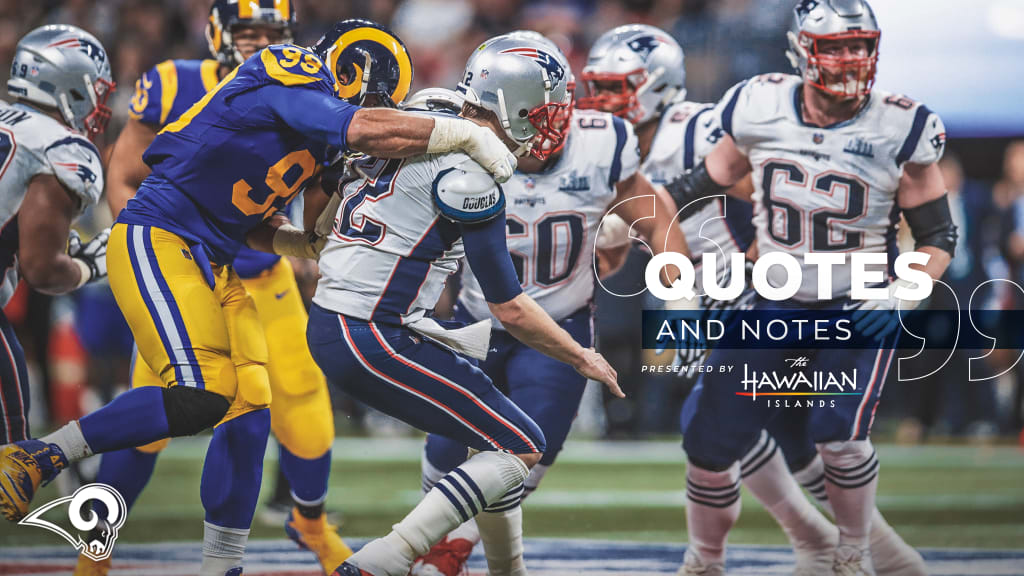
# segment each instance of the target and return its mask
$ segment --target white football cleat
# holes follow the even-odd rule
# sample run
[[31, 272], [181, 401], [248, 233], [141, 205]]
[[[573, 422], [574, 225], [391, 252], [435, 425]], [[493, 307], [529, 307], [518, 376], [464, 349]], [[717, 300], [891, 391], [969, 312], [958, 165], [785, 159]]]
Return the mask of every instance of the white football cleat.
[[677, 572], [677, 576], [725, 576], [725, 566], [721, 563], [705, 563], [695, 554], [687, 550], [684, 556], [684, 562]]
[[871, 554], [869, 549], [861, 549], [854, 546], [844, 545], [836, 549], [832, 571], [835, 576], [877, 576], [872, 565]]
[[927, 566], [921, 554], [903, 540], [889, 524], [884, 521], [879, 521], [877, 515], [872, 520], [872, 525], [870, 535], [870, 549], [875, 571], [878, 576], [927, 576]]
[[830, 524], [829, 530], [820, 541], [815, 542], [809, 541], [798, 541], [791, 538], [795, 559], [795, 564], [793, 576], [817, 576], [831, 573], [839, 538], [839, 530]]

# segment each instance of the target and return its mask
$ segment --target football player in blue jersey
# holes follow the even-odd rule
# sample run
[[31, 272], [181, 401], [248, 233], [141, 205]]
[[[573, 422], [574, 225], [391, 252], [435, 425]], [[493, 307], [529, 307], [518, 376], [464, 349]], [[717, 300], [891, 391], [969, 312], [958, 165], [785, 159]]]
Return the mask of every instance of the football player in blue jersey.
[[[448, 276], [456, 271], [463, 256], [472, 268], [490, 312], [519, 341], [572, 367], [584, 377], [599, 380], [621, 397], [615, 373], [602, 356], [558, 325], [522, 288], [506, 243], [505, 188], [494, 184], [471, 159], [462, 154], [426, 154], [404, 160], [365, 158], [354, 165], [361, 177], [342, 183], [343, 198], [327, 245], [319, 261], [321, 273], [307, 334], [313, 356], [329, 377], [351, 395], [377, 409], [428, 432], [450, 437], [474, 453], [435, 482], [419, 504], [384, 537], [370, 542], [337, 569], [338, 575], [406, 576], [414, 560], [461, 523], [476, 517], [485, 549], [510, 552], [522, 529], [515, 514], [530, 468], [537, 464], [545, 451], [545, 435], [534, 421], [496, 388], [489, 377], [470, 360], [488, 357], [491, 319], [449, 330], [431, 317]], [[539, 133], [555, 147], [562, 141], [560, 125], [570, 98], [566, 90], [570, 72], [545, 42], [502, 36], [485, 42], [474, 52], [461, 85], [465, 99], [460, 121], [487, 126], [523, 156], [534, 146]], [[603, 182], [619, 180], [610, 166]], [[615, 141], [614, 130], [601, 133]], [[606, 166], [617, 163], [609, 153]]]
[[[286, 533], [301, 546], [314, 552], [327, 572], [352, 554], [333, 526], [327, 524], [324, 509], [329, 475], [330, 449], [334, 436], [334, 421], [326, 380], [310, 355], [304, 337], [307, 315], [289, 259], [243, 246], [231, 264], [255, 304], [266, 341], [269, 361], [266, 366], [271, 390], [271, 429], [280, 444], [280, 466], [292, 489], [294, 507], [286, 521]], [[211, 7], [207, 33], [212, 60], [168, 60], [156, 65], [139, 79], [129, 108], [130, 118], [120, 135], [111, 156], [107, 195], [115, 219], [151, 171], [141, 158], [162, 127], [176, 120], [233, 69], [267, 45], [290, 41], [296, 17], [295, 5], [287, 0], [259, 5], [216, 0]], [[104, 454], [96, 480], [119, 490], [130, 508], [152, 475], [157, 456], [170, 440], [166, 440]], [[166, 385], [136, 354], [131, 375], [132, 387]], [[81, 554], [75, 576], [107, 574], [113, 558], [95, 561]], [[386, 54], [371, 69], [371, 80], [387, 74]], [[296, 260], [301, 267], [310, 261]]]
[[[202, 575], [238, 574], [261, 481], [262, 459], [270, 424], [267, 349], [256, 308], [231, 264], [243, 245], [283, 255], [316, 258], [325, 239], [292, 226], [279, 211], [319, 173], [321, 165], [339, 152], [356, 151], [387, 158], [463, 150], [500, 181], [508, 180], [515, 166], [515, 157], [490, 129], [454, 118], [429, 117], [387, 109], [365, 109], [353, 103], [372, 93], [389, 100], [404, 96], [412, 79], [412, 64], [401, 42], [387, 30], [367, 21], [343, 21], [335, 25], [312, 49], [275, 44], [252, 56], [173, 122], [164, 127], [142, 157], [152, 171], [118, 217], [111, 234], [108, 257], [112, 290], [134, 335], [140, 356], [167, 386], [133, 388], [109, 404], [39, 440], [30, 440], [0, 447], [0, 506], [9, 521], [23, 518], [40, 483], [51, 480], [70, 462], [90, 455], [139, 446], [173, 436], [189, 435], [215, 426], [203, 471], [201, 494], [206, 514]], [[398, 82], [382, 91], [381, 83], [369, 82], [367, 73], [381, 50], [391, 54], [388, 65]], [[309, 207], [318, 205], [316, 195], [307, 195]], [[318, 192], [321, 207], [327, 198]]]

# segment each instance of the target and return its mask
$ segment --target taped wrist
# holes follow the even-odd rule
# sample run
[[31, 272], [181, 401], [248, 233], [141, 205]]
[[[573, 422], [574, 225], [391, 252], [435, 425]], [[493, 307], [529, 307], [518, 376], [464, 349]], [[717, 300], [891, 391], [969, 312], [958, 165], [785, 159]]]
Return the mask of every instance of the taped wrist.
[[708, 172], [704, 161], [701, 161], [696, 167], [666, 185], [666, 189], [675, 201], [679, 210], [691, 202], [700, 198], [724, 193], [729, 187], [723, 186], [714, 181]]
[[163, 399], [168, 428], [171, 437], [193, 435], [216, 425], [226, 414], [230, 406], [229, 400], [219, 394], [191, 387], [177, 385], [163, 389]]
[[940, 197], [913, 208], [905, 209], [904, 214], [915, 242], [915, 250], [925, 246], [933, 246], [941, 249], [953, 256], [958, 236], [957, 228], [953, 222], [948, 200], [948, 193]]
[[307, 233], [290, 224], [284, 224], [275, 231], [273, 238], [273, 249], [276, 254], [301, 258], [316, 259], [319, 253], [317, 242], [319, 238], [312, 234]]
[[429, 154], [449, 152], [459, 150], [470, 138], [471, 131], [475, 124], [466, 120], [455, 118], [434, 117], [434, 126], [429, 139], [426, 152]]
[[81, 288], [93, 278], [94, 274], [93, 267], [88, 264], [90, 263], [78, 258], [72, 258], [72, 262], [80, 269], [81, 274], [80, 279], [76, 285], [75, 289]]

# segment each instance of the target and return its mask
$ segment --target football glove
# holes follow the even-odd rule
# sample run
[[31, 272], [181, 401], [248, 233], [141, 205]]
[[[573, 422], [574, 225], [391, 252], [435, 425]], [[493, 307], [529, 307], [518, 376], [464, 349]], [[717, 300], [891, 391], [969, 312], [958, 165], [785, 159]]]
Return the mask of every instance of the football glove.
[[516, 157], [492, 130], [460, 118], [446, 118], [434, 116], [435, 124], [428, 143], [427, 153], [440, 153], [462, 151], [488, 171], [498, 183], [504, 183], [513, 175], [517, 162]]
[[83, 244], [78, 233], [73, 230], [69, 233], [68, 248], [68, 254], [82, 270], [83, 274], [78, 286], [104, 278], [107, 274], [106, 257], [110, 229], [108, 228], [98, 234], [87, 243]]

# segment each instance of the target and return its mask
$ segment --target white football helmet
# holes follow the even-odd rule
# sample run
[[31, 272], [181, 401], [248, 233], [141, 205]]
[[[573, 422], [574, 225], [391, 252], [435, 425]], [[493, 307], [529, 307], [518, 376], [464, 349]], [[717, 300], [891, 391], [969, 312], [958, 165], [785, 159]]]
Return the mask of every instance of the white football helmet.
[[[795, 6], [793, 24], [787, 35], [789, 46], [786, 54], [793, 66], [808, 84], [826, 93], [852, 98], [867, 95], [873, 86], [877, 66], [880, 31], [877, 21], [869, 4], [864, 0], [802, 0]], [[823, 40], [839, 41], [862, 38], [868, 42], [867, 56], [833, 56], [820, 53], [818, 44]]]

